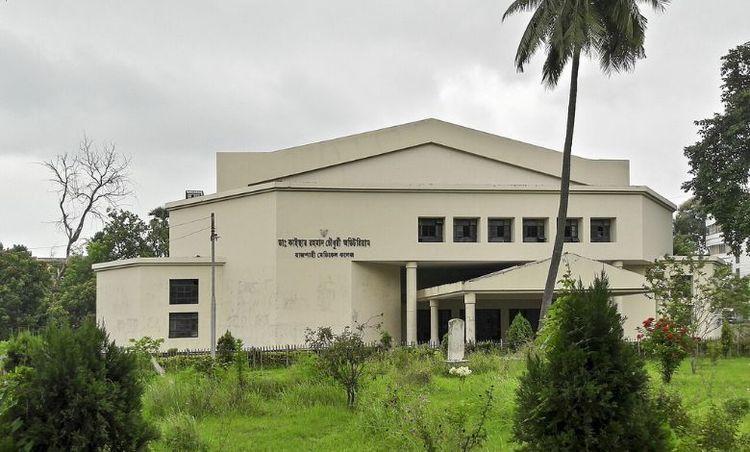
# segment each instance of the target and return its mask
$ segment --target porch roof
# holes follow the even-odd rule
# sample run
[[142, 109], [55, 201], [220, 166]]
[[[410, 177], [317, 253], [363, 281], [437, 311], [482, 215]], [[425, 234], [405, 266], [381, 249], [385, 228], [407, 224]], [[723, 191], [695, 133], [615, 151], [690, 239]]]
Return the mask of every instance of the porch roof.
[[[417, 300], [422, 300], [459, 297], [468, 292], [480, 294], [543, 294], [550, 258], [512, 267], [468, 280], [422, 289], [417, 292]], [[612, 293], [616, 295], [622, 295], [644, 293], [645, 277], [640, 274], [572, 253], [564, 253], [562, 257], [558, 275], [563, 275], [569, 267], [572, 277], [576, 280], [580, 279], [585, 286], [591, 283], [595, 277], [603, 272], [607, 275]], [[554, 289], [558, 291], [562, 288], [559, 281]]]

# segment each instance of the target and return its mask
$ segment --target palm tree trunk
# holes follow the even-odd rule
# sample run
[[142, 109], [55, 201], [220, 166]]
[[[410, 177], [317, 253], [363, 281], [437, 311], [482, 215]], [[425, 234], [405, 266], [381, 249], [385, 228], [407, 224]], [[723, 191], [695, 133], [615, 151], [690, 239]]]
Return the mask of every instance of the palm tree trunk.
[[573, 54], [567, 117], [566, 134], [563, 152], [560, 195], [556, 232], [553, 250], [545, 286], [540, 315], [540, 329], [543, 324], [547, 312], [552, 302], [556, 282], [564, 244], [564, 232], [567, 215], [569, 196], [572, 144], [575, 120], [578, 84], [578, 77], [580, 54], [580, 50], [576, 50]]

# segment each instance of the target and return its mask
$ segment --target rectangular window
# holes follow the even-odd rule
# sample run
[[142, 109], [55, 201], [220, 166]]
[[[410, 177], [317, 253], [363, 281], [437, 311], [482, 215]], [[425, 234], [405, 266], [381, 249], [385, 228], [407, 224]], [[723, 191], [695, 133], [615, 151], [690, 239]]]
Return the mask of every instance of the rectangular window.
[[591, 227], [591, 242], [613, 242], [612, 238], [613, 234], [612, 227], [613, 220], [609, 218], [592, 218], [590, 223]]
[[546, 219], [537, 219], [523, 218], [523, 242], [546, 242], [545, 227]]
[[490, 218], [488, 221], [488, 242], [512, 242], [512, 218]]
[[194, 338], [198, 337], [198, 312], [191, 312], [187, 313], [169, 313], [169, 338]]
[[478, 242], [477, 238], [478, 218], [453, 218], [454, 242]]
[[564, 242], [580, 242], [579, 233], [579, 219], [566, 219], [565, 225], [564, 236]]
[[198, 279], [169, 279], [169, 305], [190, 304], [198, 304]]
[[420, 217], [418, 220], [418, 242], [443, 242], [443, 232], [444, 218], [434, 218]]

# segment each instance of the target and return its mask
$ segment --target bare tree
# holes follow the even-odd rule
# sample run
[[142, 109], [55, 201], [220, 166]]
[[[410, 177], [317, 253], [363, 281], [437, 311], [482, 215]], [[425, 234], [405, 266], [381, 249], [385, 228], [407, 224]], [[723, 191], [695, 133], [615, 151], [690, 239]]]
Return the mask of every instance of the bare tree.
[[59, 218], [56, 222], [66, 236], [65, 262], [58, 275], [63, 275], [69, 258], [80, 238], [87, 221], [93, 217], [102, 219], [107, 207], [117, 207], [122, 199], [131, 194], [129, 172], [130, 159], [116, 151], [115, 143], [106, 143], [96, 147], [91, 139], [84, 135], [79, 145], [79, 150], [73, 154], [67, 153], [61, 154], [43, 164], [52, 174], [51, 180], [58, 195]]

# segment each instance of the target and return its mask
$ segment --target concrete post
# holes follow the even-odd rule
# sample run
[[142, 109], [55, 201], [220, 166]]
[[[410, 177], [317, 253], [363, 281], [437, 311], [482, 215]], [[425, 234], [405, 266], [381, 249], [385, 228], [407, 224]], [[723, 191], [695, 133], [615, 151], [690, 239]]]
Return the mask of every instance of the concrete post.
[[[622, 296], [613, 296], [613, 301], [616, 306], [617, 310], [621, 315], [623, 311], [623, 305], [622, 307], [623, 300]], [[610, 264], [612, 265], [617, 268], [618, 268], [622, 269], [624, 266], [624, 262], [622, 261], [614, 261]]]
[[430, 312], [430, 344], [436, 345], [440, 344], [439, 331], [438, 302], [437, 300], [429, 300]]
[[417, 262], [408, 262], [406, 265], [406, 345], [414, 345], [417, 341]]
[[476, 339], [475, 326], [475, 314], [476, 294], [473, 292], [466, 292], [464, 295], [465, 310], [466, 340], [467, 343], [474, 343]]
[[504, 342], [506, 340], [506, 336], [509, 326], [513, 319], [510, 318], [510, 309], [507, 307], [501, 307], [501, 338]]

